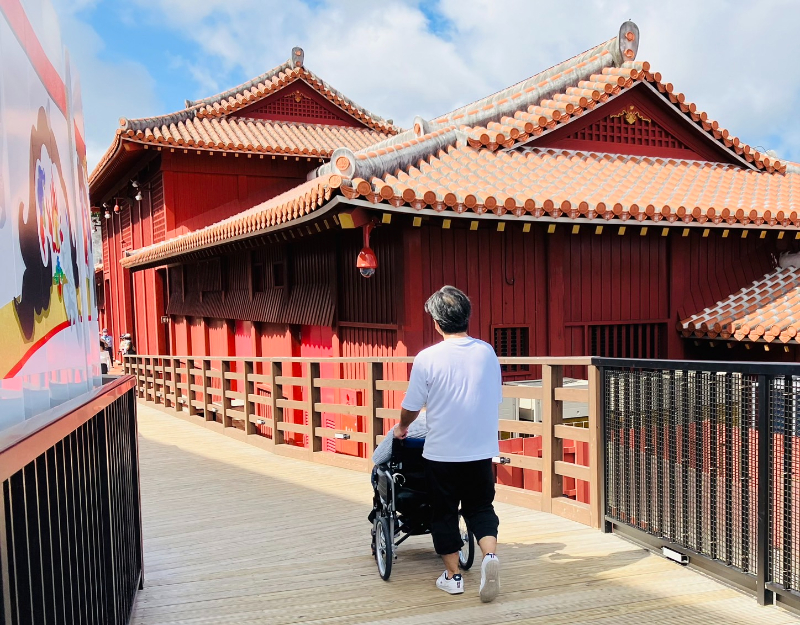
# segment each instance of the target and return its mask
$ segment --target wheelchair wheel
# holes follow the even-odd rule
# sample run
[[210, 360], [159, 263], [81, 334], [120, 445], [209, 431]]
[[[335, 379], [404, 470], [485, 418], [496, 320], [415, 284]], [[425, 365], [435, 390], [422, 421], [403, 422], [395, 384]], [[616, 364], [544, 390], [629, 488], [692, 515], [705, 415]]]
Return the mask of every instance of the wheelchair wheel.
[[376, 534], [375, 539], [376, 543], [375, 556], [378, 569], [380, 575], [383, 580], [388, 580], [391, 574], [393, 558], [393, 540], [392, 525], [389, 518], [379, 515], [375, 521], [375, 528]]
[[475, 540], [472, 531], [468, 528], [464, 518], [459, 512], [459, 533], [464, 544], [459, 552], [459, 567], [464, 570], [469, 570], [474, 563], [475, 551]]

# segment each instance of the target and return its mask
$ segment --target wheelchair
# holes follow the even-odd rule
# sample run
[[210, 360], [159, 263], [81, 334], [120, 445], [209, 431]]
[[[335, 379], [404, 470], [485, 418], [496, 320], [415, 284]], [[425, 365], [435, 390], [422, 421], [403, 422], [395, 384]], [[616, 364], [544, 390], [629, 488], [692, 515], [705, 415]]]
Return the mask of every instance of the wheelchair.
[[[407, 538], [430, 533], [431, 510], [422, 455], [424, 439], [393, 439], [391, 460], [376, 466], [372, 475], [372, 483], [374, 491], [373, 508], [369, 518], [373, 525], [371, 532], [372, 540], [371, 549], [376, 561], [379, 574], [383, 580], [388, 580], [391, 575], [393, 560], [397, 558], [396, 550]], [[459, 567], [466, 571], [473, 565], [475, 554], [475, 540], [463, 517], [459, 512], [459, 530], [463, 543], [459, 556]]]

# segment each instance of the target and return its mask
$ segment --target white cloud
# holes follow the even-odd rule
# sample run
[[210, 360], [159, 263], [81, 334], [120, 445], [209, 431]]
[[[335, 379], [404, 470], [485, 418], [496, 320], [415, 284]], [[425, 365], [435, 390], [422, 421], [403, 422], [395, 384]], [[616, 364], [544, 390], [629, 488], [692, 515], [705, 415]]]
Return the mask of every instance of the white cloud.
[[63, 43], [68, 49], [72, 60], [79, 72], [83, 102], [88, 164], [90, 171], [109, 147], [121, 117], [139, 117], [153, 115], [164, 112], [156, 92], [156, 85], [147, 69], [140, 63], [134, 60], [110, 61], [102, 38], [81, 16], [81, 11], [92, 7], [98, 0], [53, 0], [61, 25]]
[[[195, 99], [234, 85], [243, 76], [250, 78], [286, 60], [293, 45], [303, 46], [308, 68], [363, 106], [406, 127], [416, 114], [431, 118], [525, 78], [616, 35], [619, 25], [629, 17], [639, 24], [642, 44], [638, 54], [721, 124], [751, 144], [777, 150], [781, 157], [800, 160], [800, 125], [791, 105], [800, 97], [800, 72], [796, 28], [800, 20], [800, 4], [791, 0], [763, 0], [755, 4], [722, 0], [695, 0], [558, 3], [532, 2], [528, 0], [445, 0], [432, 4], [419, 1], [329, 0], [312, 4], [273, 0], [135, 0], [138, 19], [158, 21], [197, 46], [181, 57], [196, 91], [185, 96]], [[105, 129], [108, 117], [152, 115], [157, 101], [145, 69], [133, 62], [124, 69], [105, 62], [95, 33], [87, 33], [88, 41], [77, 42], [87, 60], [81, 64], [88, 123]], [[79, 51], [68, 31], [64, 36], [76, 57]], [[431, 25], [427, 16], [433, 13], [438, 23]]]

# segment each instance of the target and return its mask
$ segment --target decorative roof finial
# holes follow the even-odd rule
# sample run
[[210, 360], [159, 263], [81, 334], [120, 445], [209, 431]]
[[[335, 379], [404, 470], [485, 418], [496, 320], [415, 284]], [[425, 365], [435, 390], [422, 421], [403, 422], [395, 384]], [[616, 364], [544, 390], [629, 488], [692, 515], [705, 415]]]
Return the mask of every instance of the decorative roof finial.
[[300, 47], [293, 47], [290, 61], [292, 66], [298, 68], [303, 67], [304, 59], [304, 50]]
[[621, 25], [618, 37], [618, 46], [620, 58], [616, 59], [619, 65], [625, 62], [630, 62], [635, 60], [639, 44], [639, 30], [637, 25], [632, 21], [628, 20]]

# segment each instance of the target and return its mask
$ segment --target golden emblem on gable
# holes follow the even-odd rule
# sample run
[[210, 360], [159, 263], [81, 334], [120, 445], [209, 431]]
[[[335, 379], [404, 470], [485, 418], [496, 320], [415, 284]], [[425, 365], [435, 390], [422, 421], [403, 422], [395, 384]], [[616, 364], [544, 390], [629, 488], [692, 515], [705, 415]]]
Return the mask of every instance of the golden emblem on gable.
[[299, 103], [304, 99], [308, 99], [305, 95], [298, 90], [291, 94], [290, 95], [289, 97], [292, 97], [295, 101], [295, 102]]
[[652, 120], [643, 116], [640, 111], [637, 110], [634, 105], [630, 105], [627, 109], [624, 109], [618, 113], [610, 116], [612, 118], [623, 117], [628, 124], [634, 124], [638, 119], [644, 122], [651, 122]]

